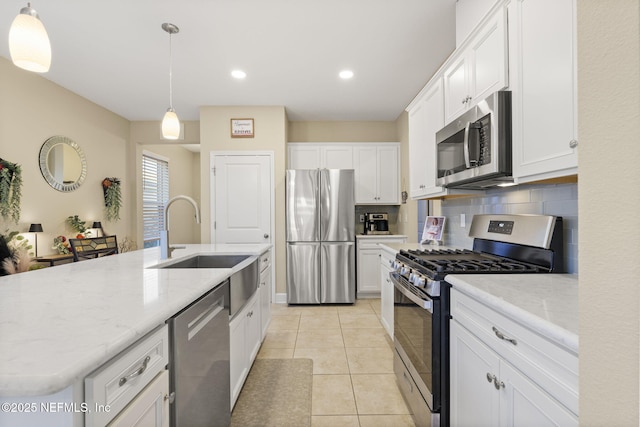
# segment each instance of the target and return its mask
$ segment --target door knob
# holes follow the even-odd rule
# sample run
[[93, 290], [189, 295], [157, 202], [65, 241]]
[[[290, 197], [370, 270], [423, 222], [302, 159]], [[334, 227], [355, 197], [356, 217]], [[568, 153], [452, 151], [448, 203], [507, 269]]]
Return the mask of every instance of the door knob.
[[270, 238], [269, 237], [269, 234], [265, 233], [263, 237], [266, 239]]

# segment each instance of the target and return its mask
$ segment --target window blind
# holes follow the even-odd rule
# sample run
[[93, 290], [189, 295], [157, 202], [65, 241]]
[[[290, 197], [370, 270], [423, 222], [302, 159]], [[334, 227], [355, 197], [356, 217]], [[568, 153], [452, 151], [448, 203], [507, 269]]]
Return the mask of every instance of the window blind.
[[142, 180], [143, 188], [142, 192], [143, 202], [143, 236], [145, 248], [159, 245], [160, 234], [164, 221], [164, 206], [169, 198], [169, 171], [168, 162], [164, 160], [156, 158], [150, 155], [143, 154], [142, 159]]

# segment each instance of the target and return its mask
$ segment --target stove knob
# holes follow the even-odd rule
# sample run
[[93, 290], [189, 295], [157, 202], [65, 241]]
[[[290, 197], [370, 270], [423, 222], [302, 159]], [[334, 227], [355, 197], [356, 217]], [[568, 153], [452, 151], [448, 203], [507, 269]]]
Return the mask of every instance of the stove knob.
[[407, 275], [410, 271], [410, 269], [406, 266], [401, 264], [400, 270], [400, 274], [404, 276], [405, 275]]
[[394, 260], [392, 263], [392, 266], [391, 266], [393, 270], [398, 271], [399, 271], [400, 267], [400, 263], [399, 262]]
[[414, 277], [414, 281], [413, 282], [415, 286], [420, 287], [424, 287], [426, 282], [426, 281], [425, 277], [416, 274]]

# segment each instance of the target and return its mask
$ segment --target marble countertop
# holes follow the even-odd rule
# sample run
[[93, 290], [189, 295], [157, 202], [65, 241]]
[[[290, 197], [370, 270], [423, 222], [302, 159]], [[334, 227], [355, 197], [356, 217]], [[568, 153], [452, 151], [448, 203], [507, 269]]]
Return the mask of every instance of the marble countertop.
[[[571, 350], [578, 353], [578, 275], [562, 274], [471, 274], [469, 275], [449, 275], [445, 278], [452, 286], [502, 314]], [[381, 248], [393, 254], [401, 250], [418, 249], [422, 250], [439, 249], [459, 249], [453, 247], [433, 245], [424, 245], [415, 243], [381, 244]]]
[[455, 289], [473, 298], [552, 341], [578, 354], [578, 276], [568, 274], [473, 274], [471, 275], [449, 275], [444, 278]]
[[[45, 395], [59, 391], [78, 381], [201, 296], [233, 274], [233, 269], [168, 269], [148, 268], [160, 264], [167, 264], [195, 254], [248, 254], [256, 257], [270, 248], [270, 244], [248, 244], [226, 245], [202, 244], [175, 250], [172, 260], [160, 261], [160, 248], [145, 249], [97, 259], [56, 266], [14, 275], [0, 277], [0, 396], [28, 396]], [[239, 270], [255, 258], [250, 258], [234, 268]]]

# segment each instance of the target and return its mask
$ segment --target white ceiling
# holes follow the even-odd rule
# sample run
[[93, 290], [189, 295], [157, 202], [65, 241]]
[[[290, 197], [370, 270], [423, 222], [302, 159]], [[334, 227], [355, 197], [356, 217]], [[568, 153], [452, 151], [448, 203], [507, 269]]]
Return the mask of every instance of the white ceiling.
[[[180, 120], [199, 120], [199, 106], [216, 105], [281, 105], [286, 107], [289, 120], [395, 120], [455, 47], [455, 0], [56, 0], [36, 0], [31, 2], [47, 29], [52, 47], [52, 67], [44, 77], [130, 120], [160, 120], [169, 105], [169, 35], [160, 28], [163, 22], [172, 22], [181, 29], [173, 38], [173, 103]], [[26, 0], [1, 0], [0, 5], [0, 55], [9, 58], [8, 34], [11, 23]], [[349, 82], [338, 79], [338, 71], [350, 68], [356, 74]], [[245, 80], [234, 80], [229, 73], [238, 67], [248, 73]]]

